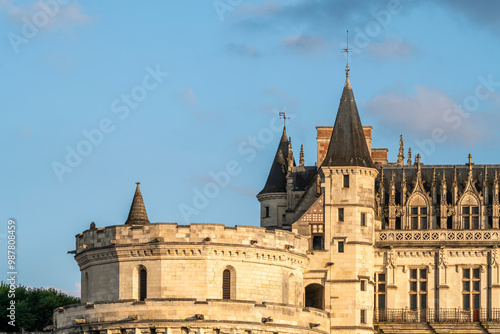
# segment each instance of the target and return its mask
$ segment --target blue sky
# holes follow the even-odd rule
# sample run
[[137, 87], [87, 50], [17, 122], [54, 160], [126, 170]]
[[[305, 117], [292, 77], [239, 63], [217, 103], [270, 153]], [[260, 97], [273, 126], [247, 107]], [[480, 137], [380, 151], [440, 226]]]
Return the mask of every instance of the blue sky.
[[[6, 248], [8, 218], [17, 220], [17, 248], [18, 282], [32, 286], [52, 286], [78, 295], [80, 275], [75, 260], [65, 252], [74, 249], [74, 236], [94, 222], [100, 227], [125, 223], [136, 182], [140, 183], [150, 222], [204, 222], [230, 225], [259, 225], [259, 205], [255, 197], [265, 182], [281, 133], [281, 122], [275, 118], [281, 110], [291, 117], [286, 126], [297, 157], [303, 143], [307, 165], [314, 165], [316, 159], [315, 126], [333, 125], [344, 81], [346, 29], [350, 29], [350, 54], [351, 80], [363, 124], [373, 126], [373, 147], [388, 148], [390, 162], [396, 159], [400, 133], [404, 135], [405, 148], [421, 154], [425, 164], [465, 164], [470, 152], [475, 163], [498, 163], [500, 91], [500, 3], [493, 1], [369, 1], [270, 0], [254, 1], [227, 0], [209, 1], [24, 1], [0, 0], [0, 78], [2, 163], [1, 219], [5, 230], [0, 233], [1, 246]], [[2, 252], [0, 268], [7, 273], [6, 252]], [[203, 201], [198, 193], [210, 195]], [[213, 176], [220, 177], [217, 187]]]

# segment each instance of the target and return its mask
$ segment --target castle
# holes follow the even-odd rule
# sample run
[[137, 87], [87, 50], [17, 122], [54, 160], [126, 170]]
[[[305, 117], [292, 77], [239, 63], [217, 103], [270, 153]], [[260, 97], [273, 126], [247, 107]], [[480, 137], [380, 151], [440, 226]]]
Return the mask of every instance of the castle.
[[498, 251], [500, 240], [499, 165], [476, 165], [470, 160], [462, 166], [423, 165], [418, 157], [405, 162], [402, 137], [396, 163], [387, 162], [387, 149], [371, 149], [371, 127], [362, 127], [347, 70], [347, 75], [334, 127], [317, 127], [317, 166], [305, 166], [302, 149], [297, 166], [285, 127], [264, 188], [257, 196], [261, 204], [261, 227], [200, 224], [150, 223], [138, 183], [126, 224], [97, 228], [92, 223], [88, 230], [76, 235], [76, 248], [73, 253], [81, 271], [82, 303], [54, 310], [54, 333], [117, 334], [238, 334], [333, 333], [337, 334], [400, 333], [500, 333], [500, 261]]

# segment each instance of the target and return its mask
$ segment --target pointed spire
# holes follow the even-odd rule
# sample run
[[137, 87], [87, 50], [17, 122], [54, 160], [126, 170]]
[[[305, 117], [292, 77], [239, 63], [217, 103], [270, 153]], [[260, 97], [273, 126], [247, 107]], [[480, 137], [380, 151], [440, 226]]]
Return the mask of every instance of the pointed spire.
[[404, 153], [403, 140], [403, 136], [401, 135], [400, 134], [399, 152], [397, 158], [397, 164], [399, 165], [403, 165], [404, 163]]
[[375, 168], [368, 149], [364, 133], [355, 101], [350, 81], [347, 75], [346, 80], [338, 110], [327, 153], [322, 164], [324, 166], [355, 166]]
[[302, 143], [301, 146], [300, 155], [299, 166], [305, 166], [304, 156], [303, 145]]
[[286, 133], [286, 128], [284, 125], [282, 136], [271, 167], [265, 186], [259, 194], [273, 193], [282, 192], [286, 193], [286, 188], [287, 182], [286, 177], [289, 170], [289, 165], [295, 166], [295, 163], [293, 157], [289, 157], [289, 152], [291, 151], [291, 147], [289, 147], [289, 140]]
[[136, 182], [137, 185], [134, 197], [132, 202], [127, 221], [126, 220], [125, 224], [131, 224], [135, 225], [144, 224], [148, 224], [149, 222], [142, 195], [140, 189], [140, 182]]
[[408, 153], [407, 165], [410, 166], [412, 162], [412, 157], [411, 148], [409, 148]]
[[447, 193], [446, 176], [445, 171], [444, 169], [442, 173], [441, 188], [441, 204], [443, 205], [447, 203]]

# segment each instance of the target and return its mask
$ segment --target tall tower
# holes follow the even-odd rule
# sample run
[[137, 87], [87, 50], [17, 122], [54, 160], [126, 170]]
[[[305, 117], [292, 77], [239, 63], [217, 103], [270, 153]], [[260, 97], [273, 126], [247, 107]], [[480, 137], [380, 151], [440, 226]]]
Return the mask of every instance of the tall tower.
[[378, 173], [372, 161], [366, 142], [349, 78], [349, 71], [347, 67], [346, 80], [328, 150], [319, 171], [321, 176], [324, 195], [325, 231], [325, 250], [329, 251], [328, 276], [325, 286], [325, 305], [331, 316], [331, 331], [337, 333], [373, 333], [373, 287], [375, 195], [375, 179]]

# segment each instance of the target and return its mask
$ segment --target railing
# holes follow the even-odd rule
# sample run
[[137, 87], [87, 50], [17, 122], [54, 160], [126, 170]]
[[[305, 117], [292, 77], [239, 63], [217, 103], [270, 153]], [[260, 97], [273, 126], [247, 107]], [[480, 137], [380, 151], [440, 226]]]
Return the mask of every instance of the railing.
[[416, 230], [388, 230], [384, 231], [380, 231], [376, 232], [376, 242], [422, 242], [426, 243], [447, 242], [459, 242], [463, 241], [467, 242], [474, 241], [500, 241], [500, 231], [496, 230]]
[[448, 323], [486, 322], [487, 321], [500, 322], [500, 308], [472, 310], [466, 310], [458, 308], [454, 308], [432, 309], [433, 308], [412, 310], [406, 308], [402, 309], [374, 309], [374, 322], [377, 323], [385, 322], [406, 323], [417, 323], [421, 322], [442, 323]]

